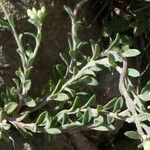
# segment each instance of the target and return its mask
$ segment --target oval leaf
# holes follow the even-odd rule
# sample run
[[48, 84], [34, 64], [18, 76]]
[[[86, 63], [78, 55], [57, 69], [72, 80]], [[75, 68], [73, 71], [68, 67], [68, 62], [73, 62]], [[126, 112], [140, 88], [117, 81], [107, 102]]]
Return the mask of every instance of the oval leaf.
[[149, 94], [143, 93], [145, 94], [140, 94], [139, 97], [141, 100], [146, 101], [150, 101], [150, 94]]
[[131, 139], [137, 140], [141, 139], [140, 135], [135, 131], [129, 131], [125, 132], [125, 135]]
[[46, 132], [49, 134], [61, 134], [61, 130], [60, 130], [56, 128], [49, 128], [51, 129], [46, 129]]
[[122, 56], [125, 57], [133, 57], [138, 56], [141, 52], [139, 50], [135, 49], [128, 49], [130, 50], [125, 50], [127, 51], [123, 52]]
[[69, 97], [67, 94], [63, 93], [60, 93], [53, 99], [56, 101], [66, 101], [70, 98]]
[[12, 102], [8, 103], [5, 107], [5, 111], [8, 113], [6, 114], [10, 114], [17, 108], [18, 104], [14, 102]]
[[140, 75], [139, 71], [133, 68], [129, 68], [128, 71], [128, 75], [132, 77], [139, 77]]

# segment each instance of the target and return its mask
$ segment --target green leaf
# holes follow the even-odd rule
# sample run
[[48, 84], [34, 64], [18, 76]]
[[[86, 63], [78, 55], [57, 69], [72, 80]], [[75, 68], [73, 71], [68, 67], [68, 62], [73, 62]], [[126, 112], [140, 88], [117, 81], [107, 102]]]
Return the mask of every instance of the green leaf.
[[45, 86], [44, 86], [42, 91], [42, 95], [46, 95], [50, 93], [52, 90], [53, 85], [51, 80], [49, 80]]
[[9, 23], [7, 21], [1, 20], [0, 21], [0, 27], [5, 29], [9, 29], [10, 30], [11, 29]]
[[61, 89], [62, 85], [62, 80], [60, 79], [55, 87], [55, 88], [52, 93], [53, 94], [57, 92]]
[[69, 100], [69, 96], [67, 94], [63, 93], [59, 93], [55, 98], [54, 96], [54, 100], [57, 101], [65, 101]]
[[79, 98], [80, 97], [76, 96], [73, 104], [69, 111], [73, 111], [78, 108], [79, 108], [81, 103]]
[[11, 126], [10, 124], [6, 123], [4, 124], [6, 125], [3, 125], [4, 130], [9, 130]]
[[139, 71], [133, 68], [128, 68], [128, 75], [132, 77], [139, 77], [140, 75]]
[[26, 77], [30, 77], [29, 76], [33, 68], [33, 66], [29, 67], [26, 71]]
[[21, 69], [19, 68], [15, 73], [20, 79], [22, 84], [26, 83], [25, 82], [25, 76]]
[[126, 134], [125, 135], [131, 139], [137, 140], [141, 139], [140, 134], [139, 136], [138, 132], [134, 131], [128, 131], [124, 133]]
[[29, 91], [31, 87], [31, 80], [26, 80], [24, 84], [24, 87], [27, 93], [28, 89]]
[[74, 123], [62, 125], [62, 128], [65, 129], [69, 129], [74, 130], [79, 128], [83, 125], [81, 123], [77, 122]]
[[113, 112], [117, 112], [120, 111], [123, 106], [123, 101], [124, 101], [122, 97], [120, 97], [120, 99], [119, 97], [115, 103], [114, 107]]
[[113, 66], [115, 65], [115, 58], [113, 54], [111, 53], [108, 54], [108, 59], [109, 63]]
[[76, 76], [79, 70], [76, 66], [74, 67], [73, 68], [73, 75]]
[[97, 75], [94, 73], [95, 72], [90, 69], [86, 69], [83, 73], [83, 75], [90, 75], [95, 77]]
[[112, 124], [113, 123], [115, 119], [112, 117], [108, 115], [107, 116], [107, 124]]
[[91, 121], [92, 117], [92, 113], [90, 108], [88, 108], [84, 113], [82, 120], [82, 123], [85, 125], [89, 123]]
[[140, 121], [145, 121], [150, 120], [150, 113], [142, 113], [138, 115], [139, 122]]
[[89, 76], [84, 76], [84, 78], [83, 76], [81, 80], [88, 85], [93, 86], [97, 86], [98, 85], [98, 81], [94, 78]]
[[48, 115], [48, 113], [49, 112], [45, 111], [41, 113], [37, 119], [35, 124], [38, 126], [45, 126], [46, 124], [47, 119]]
[[118, 98], [116, 97], [111, 100], [105, 105], [104, 104], [104, 109], [112, 109], [114, 106]]
[[84, 108], [82, 109], [90, 107], [92, 104], [93, 106], [96, 101], [96, 96], [94, 94], [82, 108]]
[[150, 94], [142, 93], [144, 94], [140, 94], [139, 97], [140, 99], [146, 102], [146, 101], [150, 101]]
[[67, 113], [64, 113], [62, 120], [62, 125], [67, 124], [69, 120], [69, 117]]
[[146, 94], [150, 93], [150, 81], [148, 81], [146, 85], [145, 85], [141, 91], [141, 94], [147, 93]]
[[69, 93], [69, 95], [70, 93], [73, 98], [76, 94], [74, 90], [66, 87], [64, 90], [65, 91]]
[[112, 125], [106, 126], [108, 125], [104, 126], [100, 126], [92, 128], [93, 130], [102, 131], [110, 131], [115, 130], [115, 127]]
[[49, 134], [53, 134], [51, 135], [55, 134], [53, 135], [57, 134], [61, 134], [61, 130], [56, 128], [49, 128], [51, 129], [46, 129], [46, 132]]
[[16, 120], [16, 121], [20, 122], [25, 119], [28, 115], [28, 112], [21, 113], [21, 116], [17, 117]]
[[66, 115], [67, 110], [63, 110], [59, 112], [56, 116], [58, 121], [61, 122], [64, 117], [65, 113]]
[[25, 127], [24, 128], [31, 131], [35, 133], [37, 131], [37, 127], [35, 123], [28, 123], [30, 124], [25, 124]]
[[36, 104], [35, 100], [30, 97], [28, 97], [25, 101], [26, 106], [31, 107], [35, 107], [36, 105]]
[[91, 60], [96, 60], [100, 55], [100, 48], [99, 44], [97, 44], [94, 40], [90, 40], [91, 44], [92, 53], [92, 57]]
[[52, 121], [51, 117], [47, 117], [47, 120], [44, 128], [47, 129], [49, 129], [51, 127]]
[[103, 116], [100, 116], [94, 119], [94, 126], [97, 127], [103, 124], [104, 120]]
[[134, 57], [140, 55], [141, 52], [139, 50], [135, 49], [129, 49], [124, 52], [122, 54], [123, 57]]
[[7, 114], [11, 114], [13, 112], [15, 112], [13, 111], [17, 108], [18, 104], [14, 102], [11, 102], [7, 104], [4, 109], [7, 113]]
[[12, 79], [16, 85], [18, 91], [20, 88], [20, 84], [18, 79], [14, 78]]

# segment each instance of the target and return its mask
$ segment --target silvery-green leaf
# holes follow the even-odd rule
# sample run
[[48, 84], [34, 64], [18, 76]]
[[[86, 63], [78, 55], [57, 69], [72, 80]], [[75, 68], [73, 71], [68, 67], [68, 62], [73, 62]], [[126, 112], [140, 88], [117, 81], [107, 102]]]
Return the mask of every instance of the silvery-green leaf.
[[129, 49], [124, 52], [122, 54], [123, 57], [134, 57], [140, 55], [141, 52], [139, 50], [135, 49]]
[[30, 90], [31, 86], [31, 80], [26, 80], [24, 84], [24, 89], [25, 87], [26, 92]]
[[65, 93], [59, 93], [58, 95], [54, 97], [54, 100], [57, 101], [65, 101], [69, 100], [69, 96]]
[[11, 126], [10, 124], [6, 123], [7, 124], [3, 125], [3, 127], [5, 130], [9, 130]]
[[78, 108], [80, 107], [81, 102], [78, 96], [76, 96], [72, 106], [69, 111], [73, 111]]
[[111, 100], [105, 105], [104, 104], [104, 109], [109, 109], [113, 108], [118, 98], [116, 97]]
[[124, 133], [126, 134], [125, 135], [131, 139], [137, 140], [141, 139], [140, 134], [139, 136], [138, 132], [134, 131], [128, 131]]
[[132, 77], [139, 77], [140, 75], [139, 71], [133, 68], [128, 68], [128, 75]]
[[33, 66], [29, 67], [26, 71], [26, 76], [27, 78], [30, 74], [33, 68]]
[[0, 21], [0, 27], [5, 29], [9, 29], [10, 30], [11, 29], [9, 23], [7, 21], [1, 20]]
[[122, 97], [121, 97], [117, 99], [114, 105], [114, 107], [113, 112], [117, 112], [120, 111], [123, 106], [123, 103], [124, 101]]
[[49, 112], [45, 111], [41, 113], [37, 119], [35, 124], [38, 126], [45, 126], [46, 124], [47, 119], [48, 115], [48, 113]]
[[143, 93], [147, 94], [150, 93], [150, 81], [148, 81], [146, 85], [145, 85], [141, 91], [141, 94], [145, 94]]
[[139, 97], [141, 100], [146, 101], [150, 101], [150, 94], [142, 93], [144, 94], [140, 94]]
[[75, 123], [77, 122], [69, 124], [62, 125], [62, 128], [65, 129], [69, 129], [73, 130], [74, 129], [79, 128], [83, 125], [80, 123]]
[[83, 76], [81, 80], [88, 85], [93, 86], [97, 86], [98, 85], [98, 81], [94, 78], [89, 76], [84, 76], [84, 78]]
[[50, 129], [46, 129], [46, 132], [49, 134], [61, 134], [61, 130], [56, 128], [48, 128]]
[[91, 75], [95, 77], [97, 75], [94, 73], [95, 72], [91, 70], [93, 69], [88, 69], [84, 71], [83, 74], [84, 75]]
[[67, 113], [64, 113], [62, 120], [61, 124], [62, 122], [62, 126], [63, 125], [68, 123], [69, 121], [69, 117]]
[[24, 84], [25, 80], [25, 76], [21, 69], [20, 68], [15, 72], [18, 77], [19, 78], [20, 78], [22, 84]]
[[142, 113], [138, 115], [138, 117], [139, 121], [143, 121], [150, 120], [150, 113]]
[[101, 124], [105, 121], [104, 120], [103, 116], [98, 116], [98, 117], [94, 119], [94, 126], [97, 127], [101, 125], [103, 125]]
[[115, 58], [113, 54], [112, 53], [108, 53], [108, 59], [109, 63], [113, 66], [115, 65]]
[[84, 113], [82, 120], [82, 122], [84, 125], [89, 123], [91, 121], [92, 117], [92, 112], [90, 108], [88, 108]]
[[63, 110], [59, 112], [56, 116], [58, 121], [60, 122], [63, 118], [64, 116], [67, 112], [67, 110]]
[[30, 97], [28, 97], [25, 101], [26, 106], [31, 107], [35, 107], [36, 105], [36, 104], [35, 100]]
[[96, 96], [94, 94], [82, 108], [87, 108], [91, 106], [92, 104], [93, 106], [96, 100]]
[[4, 109], [7, 113], [8, 114], [12, 114], [10, 113], [14, 112], [18, 105], [18, 104], [14, 102], [11, 102], [7, 104], [7, 106], [6, 104]]
[[74, 97], [76, 93], [75, 92], [74, 90], [66, 87], [64, 90], [65, 91], [71, 94], [72, 97]]
[[19, 79], [14, 78], [12, 79], [16, 85], [17, 89], [18, 91], [20, 87], [20, 84], [18, 80]]
[[108, 125], [104, 126], [100, 125], [102, 126], [100, 126], [92, 128], [93, 130], [102, 131], [110, 131], [115, 130], [115, 127], [112, 125], [106, 126]]

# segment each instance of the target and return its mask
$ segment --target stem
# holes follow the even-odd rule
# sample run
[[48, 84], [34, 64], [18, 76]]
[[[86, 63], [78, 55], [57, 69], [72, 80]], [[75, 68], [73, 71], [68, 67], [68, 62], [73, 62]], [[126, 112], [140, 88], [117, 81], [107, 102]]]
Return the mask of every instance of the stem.
[[[97, 63], [103, 65], [105, 65], [107, 60], [107, 58], [104, 58], [104, 59], [93, 61], [86, 64], [76, 75], [77, 76], [72, 76], [72, 78], [65, 83], [61, 88], [57, 94], [62, 92], [66, 87], [70, 86], [73, 82], [82, 77], [83, 72], [90, 67], [91, 67], [91, 63]], [[46, 97], [41, 99], [41, 101], [40, 99], [41, 103], [31, 110], [29, 110], [30, 113], [34, 112], [40, 109], [49, 103], [49, 102], [53, 100], [53, 97], [55, 93], [51, 94], [50, 95]]]
[[134, 104], [134, 103], [130, 97], [126, 89], [125, 85], [125, 81], [127, 70], [127, 61], [124, 57], [123, 60], [123, 66], [122, 71], [120, 75], [119, 84], [119, 90], [121, 94], [125, 99], [127, 108], [130, 110], [133, 116], [136, 127], [138, 132], [141, 136], [141, 138], [144, 134], [143, 130], [142, 129], [141, 124], [138, 118], [138, 115], [135, 109]]
[[25, 71], [27, 67], [27, 65], [24, 60], [25, 60], [25, 57], [23, 45], [20, 43], [18, 35], [12, 22], [11, 21], [9, 16], [6, 10], [3, 2], [1, 0], [0, 4], [0, 8], [1, 7], [5, 15], [7, 20], [8, 20], [8, 24], [9, 23], [13, 33], [15, 39], [19, 50], [20, 55], [22, 62], [24, 72]]
[[115, 39], [108, 48], [107, 51], [111, 50], [117, 42], [119, 39], [119, 33], [117, 33]]

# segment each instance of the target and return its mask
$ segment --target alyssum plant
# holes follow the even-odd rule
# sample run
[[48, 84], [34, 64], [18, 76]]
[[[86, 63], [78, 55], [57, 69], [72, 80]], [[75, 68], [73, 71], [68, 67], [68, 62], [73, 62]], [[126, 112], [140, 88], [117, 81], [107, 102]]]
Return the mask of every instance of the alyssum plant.
[[[63, 65], [59, 64], [54, 67], [56, 81], [49, 80], [42, 92], [41, 97], [32, 98], [29, 94], [32, 84], [30, 77], [33, 69], [33, 63], [36, 57], [41, 42], [42, 34], [42, 24], [45, 14], [45, 6], [38, 10], [34, 8], [27, 10], [28, 20], [37, 30], [37, 34], [29, 33], [17, 34], [15, 27], [15, 23], [12, 15], [8, 13], [5, 7], [5, 0], [0, 0], [0, 6], [4, 13], [4, 18], [6, 19], [0, 21], [1, 27], [10, 30], [14, 36], [18, 49], [15, 51], [19, 54], [22, 64], [22, 66], [15, 72], [17, 77], [13, 79], [14, 83], [14, 86], [6, 90], [6, 92], [2, 92], [1, 97], [2, 105], [0, 108], [0, 137], [6, 140], [11, 139], [9, 132], [12, 126], [16, 128], [23, 136], [31, 135], [34, 133], [40, 133], [45, 132], [49, 134], [59, 134], [65, 132], [73, 132], [77, 130], [88, 130], [90, 129], [102, 131], [106, 131], [115, 130], [114, 121], [116, 120], [120, 120], [135, 124], [137, 131], [129, 131], [125, 133], [129, 138], [141, 140], [141, 147], [143, 146], [144, 150], [150, 150], [150, 126], [149, 128], [150, 115], [144, 105], [145, 102], [150, 100], [150, 83], [148, 82], [143, 89], [139, 92], [136, 91], [129, 77], [136, 77], [141, 76], [139, 72], [133, 68], [128, 68], [127, 61], [127, 57], [134, 57], [140, 54], [140, 51], [136, 49], [132, 49], [126, 44], [120, 44], [120, 35], [117, 33], [115, 40], [110, 41], [110, 45], [107, 50], [101, 53], [99, 44], [90, 39], [92, 53], [91, 56], [87, 56], [82, 53], [82, 49], [86, 43], [79, 39], [78, 32], [81, 23], [77, 18], [78, 13], [82, 5], [88, 0], [83, 0], [78, 3], [74, 10], [71, 10], [68, 6], [63, 6], [69, 15], [72, 24], [70, 37], [68, 38], [69, 48], [68, 53], [61, 53], [59, 54], [66, 67], [63, 67]], [[120, 74], [118, 87], [121, 95], [112, 99], [108, 103], [103, 106], [96, 103], [96, 97], [95, 93], [91, 94], [87, 91], [88, 87], [98, 86], [98, 82], [96, 79], [96, 73], [106, 69], [115, 70]], [[22, 39], [24, 35], [31, 36], [35, 39], [35, 47], [32, 49], [25, 48]], [[33, 112], [37, 112], [34, 117], [31, 122], [31, 115]], [[54, 107], [50, 109], [48, 106], [53, 102]], [[79, 88], [84, 85], [84, 88]]]

